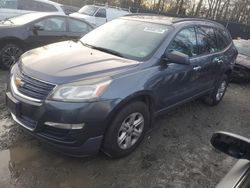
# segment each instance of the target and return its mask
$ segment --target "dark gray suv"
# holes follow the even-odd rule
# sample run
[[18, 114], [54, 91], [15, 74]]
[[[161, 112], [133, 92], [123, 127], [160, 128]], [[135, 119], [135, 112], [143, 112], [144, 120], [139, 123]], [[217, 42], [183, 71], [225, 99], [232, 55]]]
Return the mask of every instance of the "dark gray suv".
[[112, 157], [122, 157], [132, 152], [139, 144], [147, 131], [151, 128], [154, 117], [176, 106], [196, 98], [201, 98], [209, 105], [217, 105], [222, 99], [227, 87], [229, 78], [237, 55], [237, 51], [227, 30], [221, 25], [215, 22], [197, 19], [185, 19], [138, 14], [123, 17], [114, 20], [94, 30], [78, 41], [69, 41], [57, 43], [39, 48], [26, 52], [12, 68], [9, 83], [6, 94], [6, 102], [14, 120], [34, 136], [46, 142], [54, 148], [67, 154], [78, 156], [91, 155], [97, 153], [100, 149]]

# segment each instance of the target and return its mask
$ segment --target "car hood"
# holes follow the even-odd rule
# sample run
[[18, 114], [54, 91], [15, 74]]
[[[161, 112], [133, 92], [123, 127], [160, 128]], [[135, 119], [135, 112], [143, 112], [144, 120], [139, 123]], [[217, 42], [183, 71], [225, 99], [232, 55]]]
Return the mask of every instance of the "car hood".
[[243, 54], [238, 54], [237, 61], [236, 59], [236, 64], [238, 64], [245, 67], [250, 69], [250, 57]]
[[95, 18], [92, 16], [87, 15], [76, 12], [69, 15], [69, 16], [78, 18], [86, 20], [91, 20]]
[[139, 62], [122, 58], [106, 53], [83, 46], [80, 42], [67, 41], [63, 42], [57, 43], [38, 48], [32, 50], [27, 52], [21, 56], [19, 66], [23, 73], [31, 77], [57, 84], [67, 83], [79, 80], [90, 78], [106, 76], [112, 76], [129, 71], [133, 68], [140, 64]]
[[16, 27], [16, 25], [2, 24], [0, 24], [0, 30], [6, 29], [10, 29]]

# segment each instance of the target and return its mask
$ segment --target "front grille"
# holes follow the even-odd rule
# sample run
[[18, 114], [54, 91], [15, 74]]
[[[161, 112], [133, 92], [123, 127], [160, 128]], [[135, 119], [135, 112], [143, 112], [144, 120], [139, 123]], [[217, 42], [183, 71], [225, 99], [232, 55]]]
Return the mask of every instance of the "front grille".
[[53, 89], [54, 89], [55, 85], [44, 82], [30, 77], [20, 72], [18, 72], [15, 77], [20, 79], [22, 83], [21, 85], [17, 86], [18, 91], [22, 94], [26, 96], [40, 100], [45, 100], [46, 98]]

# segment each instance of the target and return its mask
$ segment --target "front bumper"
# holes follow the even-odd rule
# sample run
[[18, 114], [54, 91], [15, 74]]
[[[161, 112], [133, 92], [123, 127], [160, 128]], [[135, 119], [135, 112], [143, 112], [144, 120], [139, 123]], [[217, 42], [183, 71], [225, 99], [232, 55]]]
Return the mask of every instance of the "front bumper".
[[[66, 154], [74, 156], [86, 156], [98, 153], [110, 114], [116, 102], [112, 100], [102, 101], [87, 103], [75, 103], [51, 101], [46, 100], [42, 103], [35, 103], [18, 97], [10, 91], [6, 91], [6, 104], [14, 120], [32, 135], [45, 142], [53, 148]], [[83, 129], [60, 129], [43, 124], [46, 122], [52, 122], [70, 124], [76, 124], [85, 123]]]

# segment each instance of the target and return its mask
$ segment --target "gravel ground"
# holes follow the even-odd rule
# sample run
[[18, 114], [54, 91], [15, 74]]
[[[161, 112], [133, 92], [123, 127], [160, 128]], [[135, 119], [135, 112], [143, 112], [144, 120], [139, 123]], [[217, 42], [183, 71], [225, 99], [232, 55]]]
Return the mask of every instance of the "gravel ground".
[[137, 150], [126, 158], [115, 160], [110, 159], [101, 154], [97, 156], [86, 158], [72, 158], [64, 156], [49, 149], [22, 130], [12, 121], [8, 112], [4, 104], [4, 88], [7, 72], [0, 71], [0, 187], [49, 188], [90, 188], [94, 187], [101, 188], [137, 187], [168, 188], [172, 187], [177, 188], [201, 188], [214, 187], [233, 165], [237, 161], [214, 150], [211, 146], [209, 142], [212, 133], [218, 130], [228, 131], [250, 137], [250, 84], [232, 84], [230, 85], [223, 101], [217, 107], [210, 107], [203, 105], [200, 101], [195, 101], [182, 106], [158, 118], [155, 122], [155, 127], [153, 131], [149, 133]]

